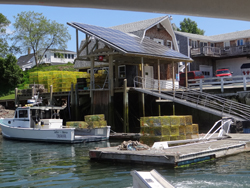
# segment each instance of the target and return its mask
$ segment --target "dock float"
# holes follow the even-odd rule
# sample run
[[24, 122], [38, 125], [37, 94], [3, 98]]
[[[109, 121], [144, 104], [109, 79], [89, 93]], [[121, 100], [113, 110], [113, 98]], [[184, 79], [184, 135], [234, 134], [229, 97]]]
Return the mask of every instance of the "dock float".
[[200, 162], [223, 157], [240, 153], [250, 151], [250, 134], [230, 134], [230, 138], [219, 139], [217, 138], [212, 138], [206, 141], [197, 141], [197, 138], [193, 143], [190, 139], [190, 143], [183, 145], [172, 146], [167, 148], [162, 148], [158, 149], [150, 147], [150, 149], [146, 150], [119, 150], [118, 147], [99, 148], [93, 149], [89, 151], [89, 156], [91, 160], [104, 161], [121, 162], [130, 163], [151, 164], [171, 166], [175, 167], [187, 165]]

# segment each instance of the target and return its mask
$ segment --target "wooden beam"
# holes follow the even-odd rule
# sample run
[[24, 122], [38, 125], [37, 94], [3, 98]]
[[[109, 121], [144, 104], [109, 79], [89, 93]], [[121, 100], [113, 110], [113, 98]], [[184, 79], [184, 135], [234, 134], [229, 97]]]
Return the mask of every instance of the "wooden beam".
[[76, 46], [77, 58], [79, 57], [79, 48], [78, 50], [79, 46], [78, 41], [79, 41], [78, 36], [78, 29], [76, 29]]
[[92, 42], [90, 41], [85, 41], [84, 45], [80, 48], [79, 53], [79, 58], [80, 56], [80, 55], [85, 48]]

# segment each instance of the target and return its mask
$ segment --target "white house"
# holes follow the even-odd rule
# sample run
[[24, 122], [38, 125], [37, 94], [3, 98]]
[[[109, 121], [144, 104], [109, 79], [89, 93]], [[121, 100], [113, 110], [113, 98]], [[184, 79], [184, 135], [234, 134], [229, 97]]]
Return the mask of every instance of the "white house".
[[[42, 58], [40, 64], [44, 64], [43, 63], [54, 65], [67, 64], [68, 62], [73, 63], [76, 57], [76, 52], [66, 50], [48, 49]], [[18, 58], [18, 62], [17, 63], [23, 71], [27, 70], [35, 66], [36, 66], [34, 55], [29, 53], [27, 55], [21, 56]]]

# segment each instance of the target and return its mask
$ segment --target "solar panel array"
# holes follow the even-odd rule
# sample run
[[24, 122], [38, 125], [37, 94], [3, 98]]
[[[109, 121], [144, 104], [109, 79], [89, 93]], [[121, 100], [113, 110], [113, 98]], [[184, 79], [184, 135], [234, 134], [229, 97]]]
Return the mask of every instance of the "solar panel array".
[[142, 43], [141, 42], [141, 38], [137, 37], [138, 36], [128, 34], [115, 29], [107, 28], [91, 25], [73, 22], [69, 24], [76, 28], [85, 33], [95, 37], [100, 40], [112, 46], [116, 49], [124, 52], [125, 53], [130, 53], [143, 54], [151, 56], [158, 56], [177, 59], [184, 59], [191, 60], [190, 58], [180, 53], [158, 43], [152, 40], [145, 38], [144, 39]]

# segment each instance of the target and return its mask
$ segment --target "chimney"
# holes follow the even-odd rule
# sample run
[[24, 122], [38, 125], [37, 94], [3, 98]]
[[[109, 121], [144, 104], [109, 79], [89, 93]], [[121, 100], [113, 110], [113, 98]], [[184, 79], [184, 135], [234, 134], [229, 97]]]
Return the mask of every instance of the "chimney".
[[29, 46], [28, 48], [28, 56], [30, 54], [30, 50], [31, 50]]

